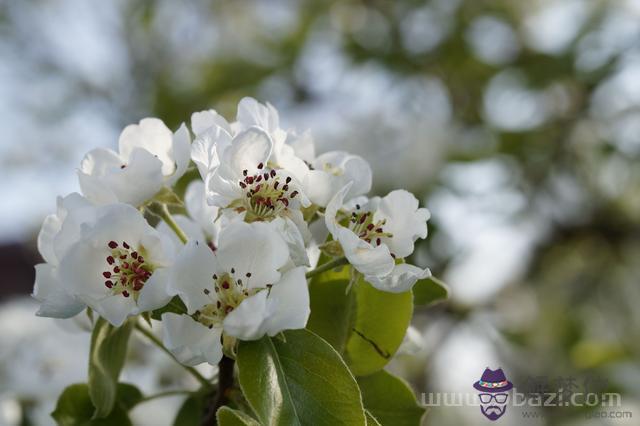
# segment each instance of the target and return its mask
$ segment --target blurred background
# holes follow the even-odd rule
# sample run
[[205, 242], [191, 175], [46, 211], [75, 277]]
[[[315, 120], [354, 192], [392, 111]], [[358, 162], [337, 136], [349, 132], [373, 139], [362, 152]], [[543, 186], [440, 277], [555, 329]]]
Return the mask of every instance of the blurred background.
[[[632, 412], [633, 419], [586, 419], [595, 409], [572, 407], [532, 408], [540, 416], [532, 421], [511, 407], [500, 421], [506, 425], [632, 425], [640, 418], [640, 0], [605, 0], [261, 1], [132, 1], [33, 0], [0, 2], [0, 316], [0, 424], [52, 424], [48, 416], [62, 387], [85, 379], [88, 338], [80, 321], [70, 326], [32, 316], [37, 306], [28, 298], [38, 257], [34, 240], [44, 216], [55, 209], [55, 196], [78, 190], [75, 172], [84, 153], [95, 146], [115, 147], [120, 129], [147, 116], [158, 116], [174, 129], [194, 111], [213, 107], [232, 119], [239, 98], [249, 95], [276, 105], [286, 128], [311, 129], [319, 152], [338, 148], [354, 151], [372, 163], [375, 194], [403, 187], [413, 191], [432, 212], [429, 238], [418, 246], [413, 262], [429, 268], [452, 287], [450, 301], [416, 311], [416, 338], [390, 367], [408, 379], [417, 392], [468, 392], [486, 367], [501, 367], [519, 390], [535, 382], [556, 391], [561, 378], [575, 378], [577, 393], [597, 382], [598, 390], [622, 393], [622, 410]], [[124, 375], [146, 390], [174, 386], [179, 375], [165, 358], [140, 343], [132, 351], [134, 361]], [[428, 425], [474, 425], [483, 422], [478, 407], [433, 407], [426, 418]], [[139, 424], [163, 424], [180, 401], [164, 402], [154, 405], [155, 421], [141, 412]]]

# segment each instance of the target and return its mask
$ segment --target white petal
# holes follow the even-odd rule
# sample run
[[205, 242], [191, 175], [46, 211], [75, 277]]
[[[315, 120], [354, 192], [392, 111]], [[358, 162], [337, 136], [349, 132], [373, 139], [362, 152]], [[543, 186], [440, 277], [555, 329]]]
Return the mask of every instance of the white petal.
[[118, 201], [117, 196], [110, 188], [107, 181], [105, 183], [105, 177], [117, 172], [124, 163], [120, 158], [118, 154], [110, 150], [99, 148], [91, 151], [86, 154], [77, 173], [82, 194], [94, 203], [103, 205]]
[[427, 235], [427, 221], [430, 216], [429, 211], [424, 208], [419, 208], [419, 202], [412, 194], [404, 190], [396, 190], [381, 199], [374, 217], [375, 221], [386, 219], [387, 223], [383, 227], [385, 232], [389, 232], [393, 234], [393, 238], [383, 238], [382, 240], [396, 256], [403, 258], [408, 256], [414, 251], [414, 242], [419, 238], [425, 238]]
[[337, 230], [342, 227], [337, 220], [337, 212], [341, 209], [344, 202], [345, 195], [347, 194], [353, 184], [350, 182], [337, 192], [328, 204], [325, 210], [325, 221], [327, 228], [336, 240], [337, 236]]
[[309, 173], [308, 195], [313, 202], [321, 206], [325, 206], [337, 191], [349, 182], [353, 182], [352, 186], [345, 196], [345, 200], [367, 193], [371, 189], [372, 175], [369, 164], [361, 157], [341, 151], [333, 151], [321, 155], [313, 162], [315, 170]]
[[309, 163], [312, 163], [315, 157], [315, 148], [313, 140], [309, 131], [305, 131], [305, 132], [299, 135], [291, 133], [288, 134], [287, 143], [292, 147], [294, 151], [296, 156]]
[[231, 134], [223, 128], [218, 126], [214, 126], [199, 134], [191, 146], [191, 158], [198, 168], [200, 175], [204, 179], [220, 165], [222, 154], [230, 145], [232, 140]]
[[143, 289], [141, 290], [137, 301], [138, 311], [141, 312], [145, 312], [160, 308], [166, 305], [170, 301], [171, 297], [168, 292], [167, 288], [170, 274], [166, 268], [159, 268], [154, 271], [152, 275], [144, 285]]
[[412, 288], [415, 283], [419, 280], [427, 278], [431, 276], [431, 273], [429, 269], [422, 269], [412, 265], [406, 264], [399, 264], [394, 267], [391, 273], [386, 276], [365, 275], [365, 280], [378, 289], [384, 291], [396, 293], [405, 292]]
[[53, 238], [52, 245], [56, 259], [62, 259], [69, 247], [76, 243], [81, 237], [81, 226], [92, 225], [95, 221], [99, 210], [91, 204], [87, 199], [77, 194], [72, 194], [59, 200], [58, 217], [64, 218], [60, 228], [57, 233]]
[[117, 197], [119, 201], [137, 206], [153, 196], [159, 191], [163, 184], [162, 165], [161, 161], [148, 151], [136, 147], [132, 152], [129, 160], [129, 164], [123, 169], [114, 172], [112, 175], [105, 177], [105, 182], [108, 187]]
[[243, 170], [248, 170], [249, 174], [254, 174], [258, 169], [260, 163], [266, 165], [272, 151], [273, 145], [272, 141], [268, 134], [256, 127], [252, 127], [238, 134], [234, 139], [230, 147], [223, 152], [223, 164], [219, 167], [220, 175], [229, 180], [238, 180], [242, 179]]
[[72, 246], [61, 261], [59, 268], [59, 276], [70, 294], [76, 297], [92, 307], [91, 304], [96, 301], [111, 295], [111, 291], [105, 287], [105, 279], [102, 275], [102, 272], [107, 270], [108, 265], [106, 259], [110, 252], [105, 244], [104, 248], [95, 248], [87, 241], [81, 240]]
[[[227, 271], [235, 268], [235, 276], [240, 277], [250, 288], [261, 287], [278, 281], [280, 277], [278, 270], [286, 263], [289, 257], [289, 251], [286, 243], [274, 227], [270, 223], [257, 222], [249, 224], [244, 222], [233, 222], [221, 231], [219, 239], [219, 246], [217, 252], [217, 256], [221, 266]], [[246, 276], [247, 272], [251, 274], [250, 278]]]
[[179, 315], [172, 313], [166, 313], [162, 315], [162, 321], [164, 328], [164, 344], [176, 357], [182, 364], [194, 366], [203, 362], [208, 362], [213, 365], [217, 364], [222, 357], [222, 348], [221, 339], [222, 329], [217, 327], [210, 329], [203, 325], [195, 321], [190, 317], [186, 315]]
[[201, 227], [205, 234], [206, 234], [216, 242], [219, 231], [219, 227], [215, 222], [218, 216], [219, 209], [214, 206], [209, 206], [206, 199], [205, 186], [202, 181], [196, 180], [189, 184], [185, 193], [185, 206], [189, 216], [195, 220]]
[[113, 325], [119, 328], [128, 317], [137, 313], [137, 307], [133, 297], [125, 297], [121, 295], [113, 295], [92, 303], [87, 304], [98, 313], [102, 317]]
[[298, 267], [283, 274], [281, 281], [272, 287], [267, 301], [270, 306], [268, 310], [271, 314], [266, 320], [263, 328], [267, 335], [273, 336], [283, 330], [300, 329], [305, 328], [310, 312], [309, 295], [307, 283], [305, 276], [304, 268]]
[[173, 134], [172, 141], [172, 158], [174, 159], [176, 168], [174, 172], [169, 177], [167, 181], [167, 185], [173, 185], [179, 178], [183, 176], [186, 171], [190, 161], [191, 141], [191, 137], [187, 128], [183, 123], [177, 131]]
[[260, 338], [265, 334], [264, 325], [264, 321], [271, 314], [268, 310], [267, 297], [268, 292], [264, 290], [256, 294], [245, 299], [231, 312], [224, 318], [224, 332], [229, 335], [236, 337], [242, 340], [255, 340]]
[[[219, 272], [216, 259], [213, 253], [209, 247], [196, 241], [189, 241], [180, 251], [173, 266], [168, 288], [170, 294], [178, 294], [184, 302], [189, 313], [191, 314], [206, 304], [211, 303], [211, 299], [204, 294], [204, 289], [211, 290], [213, 286], [213, 275]], [[211, 292], [209, 296], [215, 300], [215, 293]]]
[[350, 230], [341, 226], [337, 232], [337, 240], [339, 241], [350, 264], [363, 274], [368, 275], [380, 276], [389, 274], [393, 268], [395, 262], [390, 254], [389, 250], [385, 245], [373, 246], [360, 238]]
[[154, 229], [145, 227], [144, 234], [141, 236], [139, 248], [145, 251], [145, 257], [149, 262], [158, 267], [166, 267], [171, 265], [175, 258], [177, 247], [181, 247], [182, 241], [175, 244], [169, 236], [161, 233]]
[[75, 316], [85, 308], [85, 305], [71, 296], [66, 290], [58, 278], [57, 273], [54, 267], [48, 264], [43, 263], [35, 266], [36, 275], [34, 288], [32, 296], [42, 304], [37, 313], [38, 316], [58, 318], [69, 318]]
[[229, 124], [226, 119], [219, 114], [214, 110], [211, 109], [193, 113], [191, 116], [191, 127], [195, 135], [199, 136], [212, 127], [219, 127], [223, 129], [228, 133], [231, 134], [231, 129]]
[[156, 118], [144, 118], [137, 125], [133, 124], [126, 127], [122, 132], [119, 139], [119, 149], [121, 157], [126, 160], [129, 159], [136, 148], [144, 149], [157, 158], [162, 162], [162, 173], [165, 177], [171, 175], [175, 170], [176, 165], [172, 155], [173, 147], [173, 135], [169, 128], [160, 120]]
[[39, 232], [37, 239], [37, 244], [38, 250], [44, 260], [49, 263], [57, 265], [58, 261], [54, 251], [54, 238], [58, 233], [62, 225], [62, 221], [55, 213], [46, 217]]
[[151, 153], [141, 148], [134, 148], [126, 164], [114, 153], [108, 150], [97, 149], [88, 153], [82, 163], [78, 174], [81, 190], [88, 199], [97, 204], [108, 204], [117, 201], [138, 205], [155, 194], [162, 186], [163, 182], [162, 171], [162, 162]]
[[[287, 244], [289, 249], [291, 259], [296, 266], [309, 266], [309, 259], [307, 253], [303, 236], [297, 224], [288, 218], [278, 217], [270, 223], [275, 227], [276, 227]], [[306, 227], [306, 222], [302, 221], [302, 226]], [[305, 234], [309, 234], [308, 228]], [[297, 213], [301, 213], [298, 210]]]
[[270, 133], [278, 129], [279, 129], [279, 119], [277, 110], [271, 104], [263, 105], [254, 99], [249, 97], [245, 97], [238, 103], [237, 120], [242, 124], [243, 128], [247, 128], [253, 126], [259, 127]]

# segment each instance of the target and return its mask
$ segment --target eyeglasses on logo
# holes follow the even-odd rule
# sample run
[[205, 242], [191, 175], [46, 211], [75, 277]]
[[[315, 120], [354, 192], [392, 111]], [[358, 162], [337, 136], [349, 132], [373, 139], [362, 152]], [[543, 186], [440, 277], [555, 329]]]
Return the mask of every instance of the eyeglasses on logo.
[[473, 387], [479, 391], [480, 407], [482, 414], [490, 420], [494, 421], [501, 417], [506, 411], [509, 395], [508, 391], [513, 388], [513, 384], [508, 381], [502, 369], [492, 370], [487, 367], [482, 374], [481, 379], [474, 383]]

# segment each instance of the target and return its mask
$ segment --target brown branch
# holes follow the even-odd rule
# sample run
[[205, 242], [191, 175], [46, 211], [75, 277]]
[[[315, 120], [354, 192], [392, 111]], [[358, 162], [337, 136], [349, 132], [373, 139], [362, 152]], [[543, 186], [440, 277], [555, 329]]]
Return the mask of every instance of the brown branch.
[[228, 391], [234, 386], [234, 360], [226, 356], [223, 356], [218, 365], [219, 366], [217, 391], [214, 397], [212, 398], [207, 410], [201, 422], [202, 426], [209, 426], [216, 425], [216, 413], [219, 408], [229, 402]]

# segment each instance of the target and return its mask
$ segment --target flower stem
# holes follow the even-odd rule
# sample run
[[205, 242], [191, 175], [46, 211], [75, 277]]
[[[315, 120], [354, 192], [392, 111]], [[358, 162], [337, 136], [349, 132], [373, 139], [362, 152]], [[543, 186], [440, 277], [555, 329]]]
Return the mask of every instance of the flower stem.
[[330, 270], [340, 266], [348, 264], [348, 260], [344, 257], [341, 257], [325, 263], [321, 265], [315, 269], [306, 273], [306, 278], [310, 278], [314, 276], [322, 273], [328, 270]]
[[166, 353], [177, 362], [184, 368], [206, 388], [210, 388], [212, 387], [211, 383], [194, 368], [189, 366], [186, 366], [179, 362], [175, 357], [152, 332], [143, 327], [139, 324], [135, 324], [135, 328], [148, 339], [164, 352]]
[[166, 204], [161, 204], [159, 208], [153, 211], [158, 214], [165, 222], [174, 232], [184, 245], [188, 239], [188, 238], [184, 231], [180, 227], [175, 221], [172, 216]]

